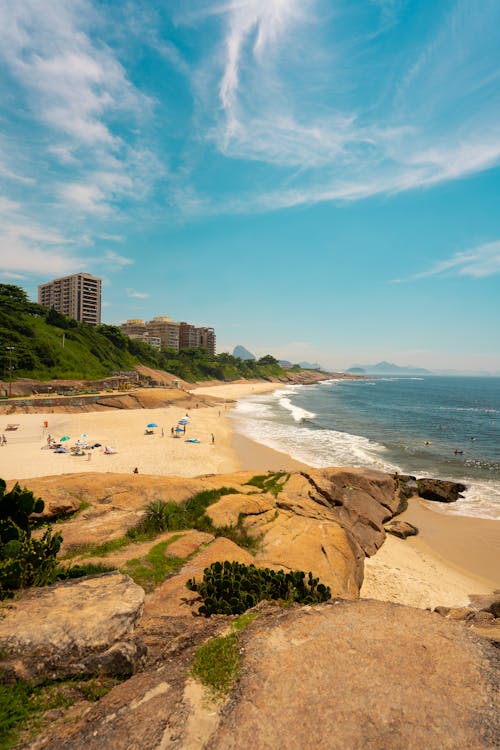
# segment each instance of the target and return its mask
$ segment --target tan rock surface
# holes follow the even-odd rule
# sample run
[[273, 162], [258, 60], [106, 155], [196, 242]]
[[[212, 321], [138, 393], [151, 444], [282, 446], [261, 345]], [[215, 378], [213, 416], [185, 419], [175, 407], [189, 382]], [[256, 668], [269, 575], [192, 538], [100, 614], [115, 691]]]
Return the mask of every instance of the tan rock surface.
[[29, 590], [14, 601], [5, 603], [0, 610], [0, 649], [4, 652], [7, 662], [16, 661], [16, 673], [60, 672], [79, 673], [73, 663], [93, 654], [106, 651], [134, 630], [142, 615], [145, 597], [143, 589], [126, 576], [118, 572], [68, 581], [47, 587]]
[[269, 522], [252, 519], [251, 531], [261, 535], [261, 544], [256, 556], [256, 564], [261, 567], [269, 567], [277, 569], [312, 571], [326, 585], [330, 586], [333, 595], [348, 598], [358, 597], [363, 575], [363, 560], [358, 558], [352, 541], [344, 529], [335, 521], [320, 521], [280, 510]]
[[129, 577], [118, 573], [110, 573], [100, 576], [73, 580], [42, 588], [29, 590], [20, 598], [6, 604], [0, 609], [0, 647], [20, 651], [26, 648], [34, 650], [40, 648], [69, 649], [81, 652], [87, 649], [104, 647], [133, 630], [142, 614], [145, 596], [143, 589], [135, 584]]
[[240, 514], [255, 516], [275, 510], [275, 502], [273, 496], [256, 494], [252, 495], [233, 494], [223, 496], [220, 500], [208, 507], [206, 513], [211, 519], [215, 526], [235, 526], [238, 522]]
[[460, 624], [447, 622], [433, 613], [374, 601], [335, 602], [313, 608], [275, 612], [257, 619], [243, 634], [243, 674], [214, 735], [205, 746], [211, 750], [235, 750], [249, 746], [265, 750], [272, 748], [334, 750], [419, 750], [423, 747], [453, 750], [495, 748], [500, 741], [499, 698], [495, 690], [498, 653], [496, 649], [470, 634]]

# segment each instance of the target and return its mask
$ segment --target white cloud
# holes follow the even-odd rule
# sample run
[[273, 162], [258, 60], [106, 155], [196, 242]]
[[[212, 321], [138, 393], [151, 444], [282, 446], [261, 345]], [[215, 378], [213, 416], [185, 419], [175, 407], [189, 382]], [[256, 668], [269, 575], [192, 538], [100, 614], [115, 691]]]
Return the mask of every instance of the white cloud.
[[450, 275], [475, 278], [482, 278], [494, 275], [500, 274], [500, 240], [483, 244], [468, 250], [454, 254], [451, 258], [438, 262], [428, 269], [401, 280], [395, 280], [396, 282], [417, 280], [428, 277]]
[[147, 293], [137, 291], [132, 288], [127, 288], [126, 291], [128, 297], [140, 299], [145, 299], [149, 298], [150, 295]]

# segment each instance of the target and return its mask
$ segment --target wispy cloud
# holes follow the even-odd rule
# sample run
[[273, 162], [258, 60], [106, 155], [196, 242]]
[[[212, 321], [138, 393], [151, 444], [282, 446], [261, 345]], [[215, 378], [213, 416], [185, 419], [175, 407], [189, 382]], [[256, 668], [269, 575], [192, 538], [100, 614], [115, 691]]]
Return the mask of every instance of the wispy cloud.
[[396, 279], [393, 283], [398, 283], [417, 280], [434, 276], [456, 276], [469, 277], [477, 279], [500, 274], [500, 240], [483, 244], [468, 250], [456, 253], [448, 259], [436, 263], [426, 270], [412, 275], [404, 279]]
[[127, 288], [126, 291], [128, 297], [140, 299], [145, 299], [149, 298], [150, 295], [147, 293], [136, 291], [135, 289], [131, 288]]
[[[433, 15], [425, 38], [409, 44], [398, 58], [396, 77], [390, 56], [382, 63], [373, 29], [350, 36], [336, 32], [336, 19], [350, 13], [349, 3], [339, 0], [334, 7], [319, 0], [242, 0], [238, 2], [207, 2], [199, 4], [183, 3], [176, 20], [195, 26], [218, 19], [221, 32], [220, 43], [203, 58], [197, 72], [192, 73], [192, 84], [206, 122], [213, 122], [206, 130], [221, 154], [235, 160], [252, 160], [277, 169], [267, 174], [265, 191], [245, 189], [217, 201], [218, 211], [259, 211], [326, 201], [358, 200], [380, 193], [393, 193], [431, 186], [488, 169], [500, 163], [500, 130], [496, 109], [500, 75], [494, 65], [500, 7], [494, 0], [486, 0], [479, 14], [468, 0], [461, 0]], [[380, 9], [380, 31], [396, 33], [403, 16], [404, 0], [372, 0], [372, 6]], [[372, 12], [368, 5], [359, 11], [360, 18]], [[212, 106], [217, 94], [219, 109]], [[328, 26], [328, 42], [322, 32]]]

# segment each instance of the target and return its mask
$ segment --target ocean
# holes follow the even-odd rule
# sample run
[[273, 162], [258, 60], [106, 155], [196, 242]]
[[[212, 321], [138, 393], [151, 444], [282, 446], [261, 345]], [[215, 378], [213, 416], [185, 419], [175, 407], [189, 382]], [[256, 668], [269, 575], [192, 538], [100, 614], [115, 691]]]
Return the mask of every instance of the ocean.
[[446, 513], [500, 519], [500, 378], [458, 377], [385, 377], [369, 380], [326, 380], [318, 384], [288, 386], [273, 393], [252, 396], [240, 401], [232, 412], [236, 431], [258, 442], [288, 454], [294, 458], [315, 467], [344, 466], [372, 468], [388, 472], [398, 471], [422, 477], [427, 476], [463, 482], [468, 488], [463, 500], [451, 505], [435, 504], [436, 509]]

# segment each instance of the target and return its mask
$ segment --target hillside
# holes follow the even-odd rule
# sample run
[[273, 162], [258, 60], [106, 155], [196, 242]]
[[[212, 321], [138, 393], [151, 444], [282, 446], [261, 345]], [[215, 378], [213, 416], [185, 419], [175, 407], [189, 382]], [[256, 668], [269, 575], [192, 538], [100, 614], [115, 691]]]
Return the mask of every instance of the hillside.
[[64, 379], [94, 380], [109, 376], [118, 371], [130, 371], [141, 365], [168, 372], [189, 382], [204, 380], [218, 380], [227, 381], [239, 379], [285, 377], [285, 371], [272, 356], [267, 355], [259, 360], [243, 360], [226, 353], [213, 356], [205, 348], [188, 349], [177, 352], [170, 350], [157, 351], [141, 341], [128, 339], [117, 326], [103, 325], [95, 327], [79, 322], [29, 301], [24, 290], [14, 285], [0, 284], [0, 374], [6, 383], [11, 378], [31, 378], [39, 380]]

